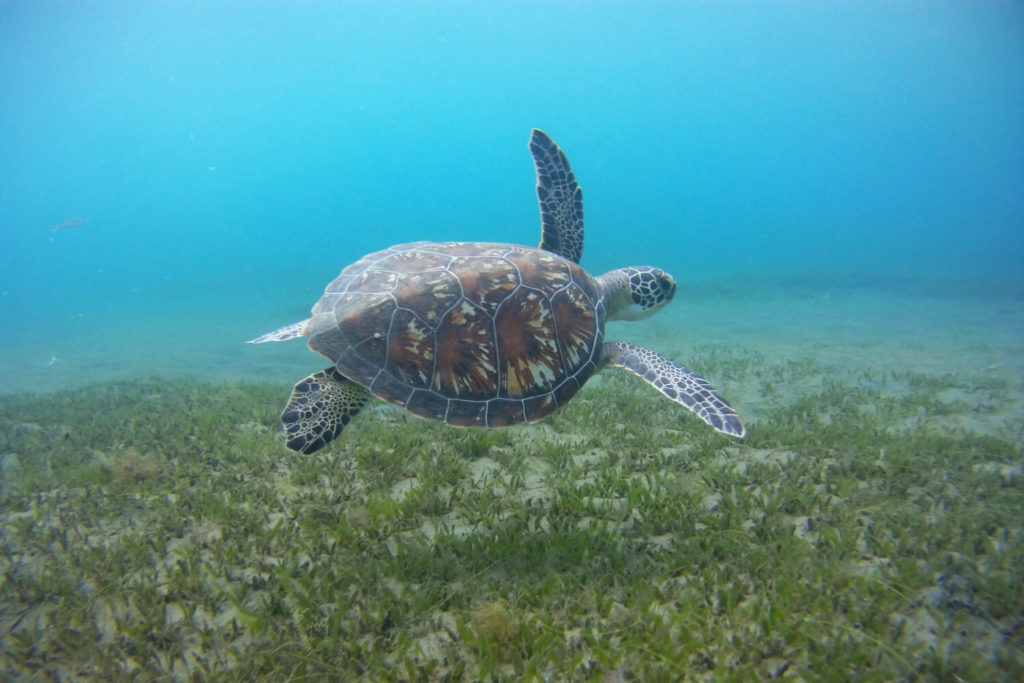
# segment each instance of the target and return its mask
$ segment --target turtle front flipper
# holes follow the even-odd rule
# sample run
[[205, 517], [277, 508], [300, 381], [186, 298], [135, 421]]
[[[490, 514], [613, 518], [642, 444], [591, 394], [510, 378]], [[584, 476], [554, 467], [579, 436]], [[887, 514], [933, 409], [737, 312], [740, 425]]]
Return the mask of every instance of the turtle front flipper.
[[344, 427], [355, 417], [368, 401], [369, 393], [364, 387], [344, 377], [333, 366], [308, 377], [296, 384], [287, 405], [281, 415], [286, 437], [286, 444], [289, 449], [306, 454], [314, 453], [340, 434]]
[[717, 431], [742, 438], [746, 431], [737, 414], [730, 404], [718, 394], [706, 379], [649, 349], [625, 342], [607, 342], [603, 348], [603, 360], [609, 364], [629, 370], [643, 379], [668, 398], [684, 406]]
[[529, 146], [535, 163], [537, 178], [537, 192], [542, 218], [542, 240], [539, 247], [577, 263], [581, 260], [584, 241], [583, 203], [582, 191], [577, 182], [566, 155], [550, 137], [542, 131], [534, 128]]

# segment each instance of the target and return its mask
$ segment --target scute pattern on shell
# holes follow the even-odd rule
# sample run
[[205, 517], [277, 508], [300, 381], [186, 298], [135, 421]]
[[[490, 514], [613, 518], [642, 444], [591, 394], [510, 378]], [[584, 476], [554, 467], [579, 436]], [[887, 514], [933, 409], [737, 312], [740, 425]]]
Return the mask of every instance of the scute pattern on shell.
[[605, 309], [596, 281], [574, 263], [544, 250], [501, 244], [423, 242], [396, 246], [368, 256], [344, 270], [313, 309], [309, 346], [335, 363], [337, 370], [383, 399], [402, 406], [414, 414], [460, 426], [501, 426], [539, 420], [569, 400], [596, 369], [603, 340]]

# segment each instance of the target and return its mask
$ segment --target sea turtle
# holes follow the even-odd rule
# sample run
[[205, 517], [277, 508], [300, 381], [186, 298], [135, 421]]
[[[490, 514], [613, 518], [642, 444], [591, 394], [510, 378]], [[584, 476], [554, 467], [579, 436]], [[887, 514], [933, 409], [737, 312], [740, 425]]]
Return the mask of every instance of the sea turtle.
[[702, 377], [652, 351], [630, 343], [604, 341], [605, 321], [643, 319], [666, 305], [676, 293], [675, 279], [655, 267], [626, 267], [594, 278], [578, 265], [583, 249], [583, 197], [565, 153], [542, 131], [534, 129], [529, 145], [537, 171], [537, 192], [543, 221], [540, 248], [503, 244], [462, 242], [421, 242], [395, 246], [366, 256], [343, 270], [312, 309], [312, 317], [251, 340], [260, 343], [308, 337], [308, 346], [334, 363], [297, 383], [281, 416], [289, 449], [312, 454], [337, 437], [373, 394], [418, 416], [458, 426], [496, 427], [537, 421], [569, 401], [595, 371], [607, 365], [626, 368], [721, 432], [742, 438], [746, 432], [734, 409]]

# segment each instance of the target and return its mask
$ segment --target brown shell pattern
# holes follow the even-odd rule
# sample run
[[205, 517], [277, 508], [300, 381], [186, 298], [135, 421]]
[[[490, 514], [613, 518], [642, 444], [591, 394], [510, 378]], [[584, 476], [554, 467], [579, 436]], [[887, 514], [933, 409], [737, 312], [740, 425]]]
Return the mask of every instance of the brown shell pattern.
[[570, 399], [594, 371], [603, 339], [604, 307], [595, 280], [574, 263], [541, 249], [499, 244], [426, 242], [393, 247], [370, 255], [343, 271], [314, 308], [309, 347], [333, 361], [342, 374], [364, 385], [382, 399], [401, 405], [418, 415], [458, 425], [502, 426], [540, 419]]

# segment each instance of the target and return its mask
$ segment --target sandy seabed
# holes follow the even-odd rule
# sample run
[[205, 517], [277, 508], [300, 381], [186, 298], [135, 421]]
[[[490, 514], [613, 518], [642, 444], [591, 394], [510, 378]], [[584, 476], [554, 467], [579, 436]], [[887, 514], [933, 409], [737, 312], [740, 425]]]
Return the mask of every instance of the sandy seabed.
[[[751, 287], [749, 292], [736, 288], [720, 295], [707, 286], [696, 290], [681, 286], [676, 299], [666, 310], [643, 322], [609, 324], [607, 337], [646, 345], [707, 376], [750, 422], [756, 422], [763, 408], [759, 384], [734, 378], [725, 383], [701, 363], [704, 354], [728, 353], [732, 356], [752, 356], [765, 363], [811, 363], [821, 370], [799, 385], [773, 387], [776, 393], [799, 395], [838, 372], [846, 382], [876, 378], [887, 373], [986, 378], [1008, 382], [1012, 399], [997, 416], [980, 416], [976, 426], [988, 434], [999, 427], [991, 423], [1003, 417], [1021, 422], [1024, 412], [1024, 296], [1007, 293], [988, 297], [983, 289], [972, 295], [952, 296], [948, 288], [931, 293], [921, 288], [886, 289], [879, 287], [828, 289]], [[302, 309], [293, 306], [283, 315], [247, 309], [239, 301], [210, 301], [204, 307], [176, 306], [173, 311], [96, 320], [85, 314], [67, 321], [54, 332], [36, 335], [28, 331], [0, 346], [0, 393], [46, 393], [114, 379], [158, 377], [251, 382], [289, 385], [325, 365], [322, 359], [305, 349], [299, 340], [280, 344], [246, 345], [245, 340], [300, 318]]]

